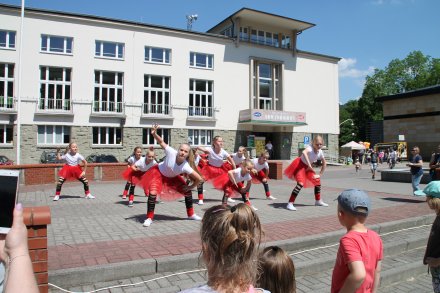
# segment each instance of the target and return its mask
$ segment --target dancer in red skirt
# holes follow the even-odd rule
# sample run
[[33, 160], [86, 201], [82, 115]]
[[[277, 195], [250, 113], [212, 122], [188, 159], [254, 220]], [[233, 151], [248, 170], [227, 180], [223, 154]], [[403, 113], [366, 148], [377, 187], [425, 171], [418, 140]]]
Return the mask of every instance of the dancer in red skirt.
[[[96, 198], [90, 193], [89, 188], [88, 181], [85, 176], [86, 169], [87, 167], [87, 163], [83, 156], [78, 153], [78, 148], [77, 144], [72, 142], [68, 146], [64, 155], [60, 155], [60, 148], [57, 149], [57, 160], [64, 160], [67, 162], [59, 172], [59, 176], [58, 181], [56, 187], [56, 192], [53, 200], [57, 202], [60, 198], [61, 189], [63, 184], [66, 180], [72, 179], [76, 179], [82, 182], [84, 186], [85, 198], [90, 199]], [[84, 164], [83, 165], [83, 169], [81, 168], [80, 163]]]
[[[127, 181], [131, 183], [128, 206], [133, 207], [135, 185], [141, 185], [142, 177], [147, 175], [149, 169], [157, 164], [155, 158], [154, 147], [147, 150], [145, 157], [141, 157], [124, 172], [123, 176]], [[147, 192], [145, 195], [148, 196]]]
[[[212, 146], [204, 148], [205, 147], [197, 147], [197, 150], [201, 151], [208, 155], [208, 164], [202, 168], [202, 173], [203, 179], [206, 181], [214, 180], [216, 178], [228, 172], [228, 168], [223, 160], [227, 160], [232, 166], [235, 170], [236, 166], [231, 156], [223, 149], [223, 139], [219, 136], [215, 136], [213, 139]], [[198, 190], [199, 198], [198, 205], [203, 205], [203, 182]], [[236, 202], [230, 198], [228, 202]]]
[[[189, 145], [185, 143], [180, 145], [178, 151], [166, 144], [163, 140], [156, 132], [160, 125], [154, 124], [151, 129], [151, 133], [156, 141], [165, 151], [165, 160], [149, 170], [148, 176], [142, 176], [142, 183], [145, 193], [149, 193], [148, 202], [148, 206], [147, 217], [143, 224], [146, 228], [153, 223], [156, 198], [157, 195], [162, 193], [162, 199], [176, 199], [184, 196], [188, 219], [193, 220], [202, 220], [199, 216], [194, 213], [192, 194], [191, 190], [197, 186], [202, 179], [198, 172], [194, 162], [194, 156]], [[185, 180], [180, 174], [187, 173], [191, 180], [192, 184], [188, 186]]]
[[269, 154], [267, 151], [263, 151], [258, 158], [251, 159], [254, 164], [254, 169], [252, 173], [253, 181], [253, 183], [262, 183], [264, 187], [266, 198], [266, 199], [271, 200], [275, 200], [276, 198], [271, 195], [269, 188], [268, 182], [269, 166], [267, 162], [269, 158]]
[[[218, 177], [213, 180], [213, 187], [224, 192], [222, 202], [225, 206], [227, 203], [229, 198], [235, 193], [240, 193], [245, 204], [251, 206], [254, 210], [258, 210], [256, 207], [252, 206], [248, 196], [248, 192], [251, 186], [252, 177], [250, 173], [253, 171], [254, 165], [252, 161], [247, 159], [240, 164], [238, 168], [231, 170], [224, 174]], [[246, 182], [246, 186], [244, 186], [244, 182]]]
[[[127, 162], [127, 167], [128, 169], [123, 173], [127, 172], [128, 173], [135, 162], [142, 158], [142, 148], [138, 146], [134, 148], [133, 153], [129, 158]], [[132, 184], [130, 176], [129, 178], [128, 176], [127, 181], [122, 195], [122, 199], [126, 199], [130, 189], [130, 195], [132, 194], [134, 195], [135, 184]], [[123, 174], [124, 178], [126, 177]]]
[[[323, 153], [321, 149], [323, 145], [323, 140], [321, 136], [315, 136], [313, 140], [312, 145], [308, 145], [302, 153], [302, 155], [294, 160], [285, 170], [284, 174], [291, 179], [296, 180], [297, 184], [293, 190], [286, 208], [289, 210], [295, 211], [296, 209], [293, 204], [302, 187], [310, 187], [314, 186], [315, 202], [315, 206], [327, 206], [329, 205], [322, 201], [320, 193], [321, 191], [321, 183], [320, 179], [326, 167], [326, 162]], [[315, 173], [312, 164], [318, 160], [322, 160], [322, 166], [319, 175]]]
[[[231, 157], [233, 160], [236, 166], [236, 167], [240, 166], [243, 161], [250, 158], [249, 157], [247, 150], [244, 146], [240, 146], [237, 151], [237, 152], [232, 154]], [[229, 170], [232, 170], [232, 165], [230, 164], [226, 164]]]

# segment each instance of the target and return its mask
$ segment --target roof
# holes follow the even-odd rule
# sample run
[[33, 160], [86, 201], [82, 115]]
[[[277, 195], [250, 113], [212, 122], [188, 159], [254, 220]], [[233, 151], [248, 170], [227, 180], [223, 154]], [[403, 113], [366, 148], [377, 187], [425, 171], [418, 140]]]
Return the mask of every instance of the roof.
[[230, 22], [230, 19], [238, 17], [243, 20], [254, 20], [260, 23], [264, 24], [266, 23], [272, 26], [274, 24], [274, 20], [277, 21], [277, 26], [284, 27], [297, 30], [299, 32], [303, 31], [316, 25], [315, 24], [295, 19], [282, 16], [261, 11], [248, 8], [243, 8], [238, 11], [234, 13], [207, 31], [208, 33], [212, 33], [214, 31], [219, 27], [224, 25], [225, 22]]
[[[25, 18], [27, 13], [32, 12], [36, 13], [47, 14], [76, 18], [84, 18], [84, 19], [122, 24], [154, 29], [173, 31], [183, 33], [197, 35], [201, 35], [223, 39], [230, 39], [227, 37], [222, 35], [200, 32], [192, 31], [164, 26], [151, 24], [140, 22], [118, 19], [110, 18], [99, 16], [85, 14], [73, 13], [35, 8], [25, 7]], [[0, 3], [0, 9], [6, 9], [17, 10], [17, 12], [20, 12], [21, 8], [20, 6], [4, 4]]]
[[429, 95], [436, 94], [440, 93], [440, 85], [436, 85], [428, 87], [427, 87], [415, 90], [397, 94], [378, 97], [377, 96], [376, 100], [381, 102], [386, 101], [400, 99]]

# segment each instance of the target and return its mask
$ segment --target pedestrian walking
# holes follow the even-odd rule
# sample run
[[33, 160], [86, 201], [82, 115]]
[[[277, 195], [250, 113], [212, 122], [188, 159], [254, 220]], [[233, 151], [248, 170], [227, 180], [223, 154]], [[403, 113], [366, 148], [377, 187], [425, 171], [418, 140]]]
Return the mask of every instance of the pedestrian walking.
[[409, 167], [410, 167], [410, 171], [412, 176], [412, 185], [413, 193], [418, 190], [419, 190], [419, 186], [421, 179], [423, 175], [423, 163], [422, 158], [419, 153], [420, 153], [420, 150], [418, 146], [414, 146], [411, 151], [412, 155], [410, 162], [405, 165]]
[[430, 174], [431, 180], [440, 180], [440, 146], [439, 144], [437, 152], [433, 152], [432, 156], [431, 157], [429, 166], [430, 170]]
[[374, 181], [378, 163], [378, 156], [377, 154], [373, 149], [370, 156], [370, 169], [372, 174], [372, 178]]

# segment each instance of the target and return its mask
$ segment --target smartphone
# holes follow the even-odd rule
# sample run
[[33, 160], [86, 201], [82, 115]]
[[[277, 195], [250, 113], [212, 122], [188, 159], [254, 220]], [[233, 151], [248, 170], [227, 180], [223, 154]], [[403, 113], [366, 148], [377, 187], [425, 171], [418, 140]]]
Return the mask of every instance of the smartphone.
[[12, 226], [13, 218], [13, 211], [15, 206], [17, 202], [18, 195], [19, 179], [19, 170], [0, 170], [0, 234], [7, 234]]

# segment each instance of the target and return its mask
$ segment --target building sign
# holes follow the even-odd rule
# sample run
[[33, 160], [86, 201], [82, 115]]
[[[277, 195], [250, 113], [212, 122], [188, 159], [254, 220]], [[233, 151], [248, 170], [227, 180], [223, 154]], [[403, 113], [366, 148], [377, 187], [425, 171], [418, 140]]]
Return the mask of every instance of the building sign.
[[306, 112], [299, 112], [279, 111], [271, 110], [249, 109], [245, 110], [241, 110], [239, 114], [239, 123], [244, 123], [267, 124], [276, 124], [299, 125], [306, 125]]

